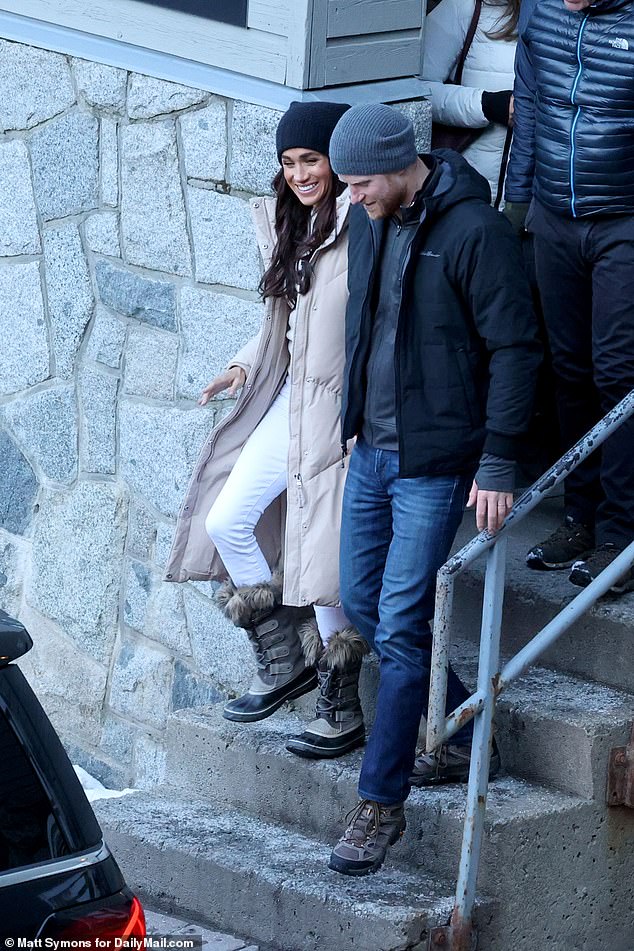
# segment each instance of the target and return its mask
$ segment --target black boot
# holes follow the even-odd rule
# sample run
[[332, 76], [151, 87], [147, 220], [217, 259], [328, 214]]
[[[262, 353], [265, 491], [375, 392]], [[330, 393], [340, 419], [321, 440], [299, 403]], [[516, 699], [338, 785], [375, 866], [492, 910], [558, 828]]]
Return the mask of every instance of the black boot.
[[332, 635], [326, 648], [321, 650], [317, 665], [320, 691], [316, 706], [316, 719], [310, 723], [301, 735], [289, 739], [285, 747], [297, 755], [307, 758], [333, 758], [347, 753], [364, 744], [365, 734], [363, 715], [358, 693], [358, 685], [362, 659], [368, 651], [367, 643], [354, 628], [349, 627]]
[[233, 721], [248, 722], [262, 720], [274, 713], [283, 703], [307, 693], [317, 685], [317, 674], [305, 661], [297, 627], [300, 614], [297, 609], [282, 604], [282, 578], [277, 572], [269, 582], [235, 588], [230, 582], [223, 585], [216, 595], [216, 601], [225, 615], [237, 626], [244, 628], [255, 652], [258, 669], [247, 693], [224, 706], [223, 717]]

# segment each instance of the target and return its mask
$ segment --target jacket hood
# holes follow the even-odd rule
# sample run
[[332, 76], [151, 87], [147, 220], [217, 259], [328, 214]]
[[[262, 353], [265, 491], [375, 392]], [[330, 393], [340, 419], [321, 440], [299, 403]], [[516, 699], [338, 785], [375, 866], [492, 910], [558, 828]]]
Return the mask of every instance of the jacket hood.
[[488, 205], [491, 201], [491, 193], [488, 181], [478, 172], [457, 152], [447, 149], [439, 149], [430, 154], [421, 156], [426, 165], [431, 167], [431, 174], [436, 177], [436, 181], [431, 183], [433, 189], [430, 194], [425, 196], [426, 213], [441, 214], [454, 205], [468, 199], [480, 199]]

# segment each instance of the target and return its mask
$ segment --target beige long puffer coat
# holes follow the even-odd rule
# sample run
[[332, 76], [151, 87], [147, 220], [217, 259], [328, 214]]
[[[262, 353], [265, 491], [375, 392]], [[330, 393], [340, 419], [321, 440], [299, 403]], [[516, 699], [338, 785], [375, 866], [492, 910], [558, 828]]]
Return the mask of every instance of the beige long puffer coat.
[[[348, 459], [342, 467], [340, 444], [341, 387], [345, 358], [344, 322], [347, 293], [347, 219], [349, 200], [346, 192], [337, 201], [337, 228], [313, 255], [314, 276], [308, 293], [298, 296], [291, 358], [290, 439], [287, 493], [267, 508], [257, 526], [256, 535], [271, 568], [278, 564], [283, 548], [284, 576], [284, 603], [291, 605], [336, 605], [339, 601], [339, 535], [342, 497]], [[284, 301], [268, 300], [261, 332], [236, 355], [229, 366], [242, 366], [248, 377], [232, 413], [209, 435], [198, 460], [179, 516], [165, 581], [226, 579], [227, 573], [205, 530], [204, 521], [246, 441], [265, 414], [283, 384], [289, 367], [289, 351], [286, 337], [289, 311]], [[257, 237], [264, 262], [268, 267], [275, 243], [275, 198], [260, 198], [251, 202]]]

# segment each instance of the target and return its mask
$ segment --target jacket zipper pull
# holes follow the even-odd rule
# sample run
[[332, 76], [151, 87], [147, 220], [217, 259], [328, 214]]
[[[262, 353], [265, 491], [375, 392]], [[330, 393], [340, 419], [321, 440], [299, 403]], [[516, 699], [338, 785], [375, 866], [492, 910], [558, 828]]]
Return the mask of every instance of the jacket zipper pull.
[[296, 482], [299, 508], [302, 508], [304, 504], [303, 485], [301, 474], [297, 473], [294, 478]]

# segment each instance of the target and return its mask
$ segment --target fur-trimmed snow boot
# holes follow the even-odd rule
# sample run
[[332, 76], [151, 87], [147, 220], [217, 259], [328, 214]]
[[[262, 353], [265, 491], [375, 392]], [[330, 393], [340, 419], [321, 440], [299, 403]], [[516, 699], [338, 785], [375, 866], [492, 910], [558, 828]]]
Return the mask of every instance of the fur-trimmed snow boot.
[[255, 652], [258, 669], [246, 694], [226, 704], [223, 711], [224, 718], [235, 721], [246, 722], [261, 720], [271, 715], [285, 702], [311, 691], [318, 684], [315, 670], [306, 664], [297, 627], [302, 611], [282, 604], [282, 575], [276, 572], [270, 582], [236, 587], [230, 582], [225, 583], [216, 593], [216, 602], [226, 616], [237, 626], [244, 628]]
[[285, 747], [297, 755], [307, 758], [333, 758], [347, 753], [364, 744], [365, 734], [363, 715], [358, 693], [358, 684], [363, 656], [368, 652], [368, 644], [354, 628], [349, 627], [334, 633], [324, 649], [317, 631], [318, 645], [313, 637], [303, 635], [307, 663], [317, 663], [320, 692], [316, 705], [316, 717], [301, 735], [289, 739]]

